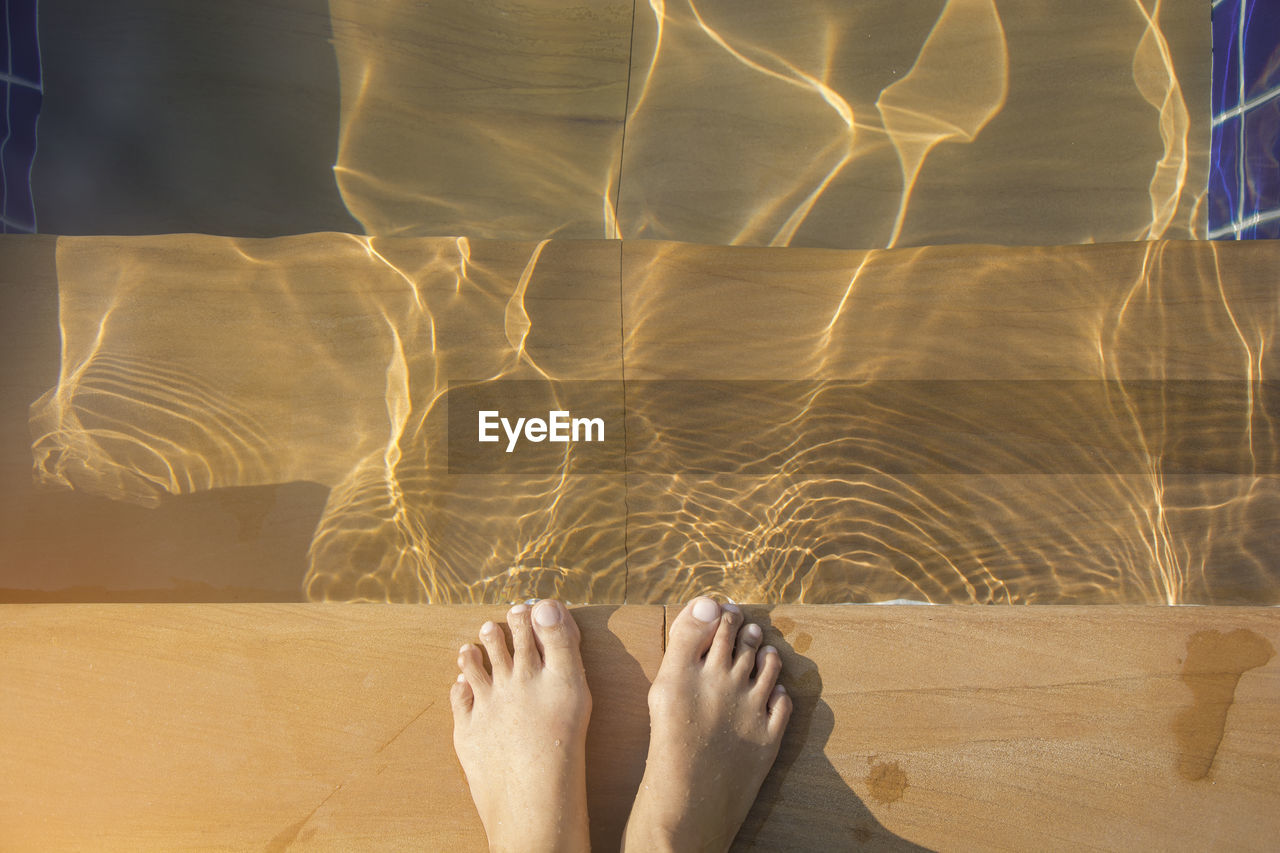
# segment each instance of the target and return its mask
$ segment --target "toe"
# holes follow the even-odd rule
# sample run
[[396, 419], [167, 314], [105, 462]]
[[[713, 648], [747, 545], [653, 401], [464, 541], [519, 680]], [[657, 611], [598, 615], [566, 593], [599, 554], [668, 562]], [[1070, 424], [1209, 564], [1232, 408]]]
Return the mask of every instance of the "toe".
[[704, 596], [694, 599], [677, 615], [671, 626], [668, 647], [664, 655], [664, 663], [668, 660], [684, 665], [692, 664], [700, 659], [708, 650], [719, 627], [721, 610], [719, 606], [713, 599]]
[[490, 661], [494, 678], [504, 677], [510, 674], [512, 663], [505, 636], [499, 627], [493, 621], [486, 621], [480, 628], [480, 637]]
[[542, 665], [532, 629], [530, 607], [525, 604], [517, 604], [508, 611], [507, 620], [512, 635], [513, 653], [513, 669], [518, 672], [536, 671]]
[[464, 675], [460, 673], [450, 690], [450, 700], [456, 723], [471, 711], [474, 701], [474, 694]]
[[713, 637], [711, 645], [707, 655], [707, 662], [727, 668], [731, 667], [738, 633], [743, 621], [743, 617], [739, 608], [731, 603], [726, 603], [721, 610], [719, 625]]
[[533, 630], [542, 650], [545, 664], [552, 669], [567, 672], [581, 670], [580, 643], [580, 633], [567, 608], [560, 602], [553, 600], [543, 600], [533, 608]]
[[480, 650], [476, 645], [467, 643], [459, 649], [458, 665], [463, 675], [473, 691], [477, 691], [492, 683], [490, 676], [485, 669]]
[[733, 667], [735, 674], [743, 678], [748, 678], [755, 667], [757, 654], [763, 638], [763, 631], [760, 625], [753, 623], [748, 623], [738, 632], [737, 643]]
[[759, 698], [760, 706], [763, 707], [771, 694], [781, 670], [781, 659], [779, 654], [773, 646], [763, 646], [757, 654], [755, 683], [752, 688], [752, 694]]
[[767, 705], [768, 714], [767, 729], [772, 739], [779, 741], [789, 720], [793, 707], [792, 700], [782, 684], [776, 684], [772, 692]]

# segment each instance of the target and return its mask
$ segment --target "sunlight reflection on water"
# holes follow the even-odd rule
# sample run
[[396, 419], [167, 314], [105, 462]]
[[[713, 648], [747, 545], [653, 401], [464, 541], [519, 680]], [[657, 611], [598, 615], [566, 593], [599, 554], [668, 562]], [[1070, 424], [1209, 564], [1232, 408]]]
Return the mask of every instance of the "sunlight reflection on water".
[[1088, 2], [1053, 7], [959, 0], [918, 4], [809, 2], [802, 16], [786, 5], [755, 0], [572, 4], [544, 2], [518, 6], [331, 0], [343, 112], [336, 177], [347, 206], [369, 234], [415, 236], [642, 238], [734, 245], [864, 248], [952, 243], [1047, 244], [1204, 236], [1209, 43], [1202, 11], [1185, 4]]
[[[328, 0], [341, 101], [333, 181], [366, 235], [323, 233], [256, 241], [196, 235], [61, 238], [56, 249], [63, 354], [58, 382], [30, 411], [36, 479], [42, 484], [155, 507], [175, 495], [283, 483], [317, 483], [329, 492], [308, 552], [304, 594], [315, 600], [503, 601], [554, 595], [577, 601], [674, 601], [705, 589], [756, 601], [1278, 602], [1274, 250], [1177, 241], [1204, 235], [1208, 82], [1204, 10], [1157, 0], [1024, 5], [978, 0], [806, 4], [806, 14], [763, 0], [489, 4]], [[479, 474], [465, 468], [449, 406], [509, 392], [519, 381], [543, 408], [589, 405], [615, 412], [606, 465], [581, 447], [551, 448], [536, 466]]]
[[[1107, 602], [1275, 601], [1280, 491], [1274, 376], [1275, 247], [1179, 242], [1001, 250], [965, 247], [855, 251], [738, 248], [637, 241], [508, 242], [443, 238], [371, 239], [329, 234], [259, 241], [199, 236], [60, 239], [58, 269], [64, 349], [61, 381], [31, 409], [37, 476], [47, 483], [139, 503], [212, 488], [307, 479], [332, 488], [311, 548], [306, 594], [324, 600], [494, 601], [553, 595], [579, 601], [671, 601], [708, 588], [745, 601]], [[564, 405], [572, 382], [618, 391], [628, 418], [622, 471], [593, 469], [569, 447], [547, 469], [494, 475], [450, 472], [447, 409], [457, 381], [492, 385], [514, 379], [545, 389], [545, 407]], [[735, 390], [719, 410], [711, 394], [727, 379]]]

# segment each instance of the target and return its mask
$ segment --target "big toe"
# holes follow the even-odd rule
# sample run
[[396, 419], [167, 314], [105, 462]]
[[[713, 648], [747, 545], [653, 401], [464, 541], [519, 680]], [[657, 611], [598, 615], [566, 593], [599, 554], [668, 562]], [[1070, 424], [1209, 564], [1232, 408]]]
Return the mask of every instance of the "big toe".
[[668, 647], [664, 656], [664, 663], [668, 660], [683, 664], [691, 664], [703, 656], [708, 650], [719, 626], [721, 608], [713, 599], [703, 596], [693, 600], [678, 614], [671, 626]]
[[571, 614], [561, 602], [553, 600], [544, 600], [536, 605], [533, 611], [533, 629], [543, 654], [545, 664], [552, 669], [566, 671], [581, 669], [580, 633]]

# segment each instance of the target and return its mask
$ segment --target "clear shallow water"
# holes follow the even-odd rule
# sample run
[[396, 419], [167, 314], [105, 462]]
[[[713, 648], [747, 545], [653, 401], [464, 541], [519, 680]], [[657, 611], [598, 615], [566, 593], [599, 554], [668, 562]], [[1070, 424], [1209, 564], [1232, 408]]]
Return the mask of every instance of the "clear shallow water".
[[1269, 4], [1240, 0], [1226, 0], [1213, 5], [1213, 65], [1211, 165], [1208, 226], [1212, 237], [1246, 239], [1280, 237], [1280, 10]]
[[[240, 543], [276, 542], [309, 599], [503, 601], [555, 594], [576, 601], [673, 601], [707, 589], [751, 601], [1275, 603], [1279, 598], [1274, 384], [1276, 252], [1173, 241], [1067, 245], [1203, 236], [1208, 102], [1207, 25], [1194, 5], [1087, 3], [1051, 10], [973, 0], [912, 4], [810, 4], [806, 15], [769, 3], [424, 4], [375, 0], [231, 3], [225, 16], [143, 15], [165, 61], [135, 51], [126, 91], [167, 104], [165, 133], [130, 137], [130, 158], [166, 163], [172, 179], [91, 222], [100, 234], [137, 220], [165, 230], [279, 234], [345, 226], [350, 215], [370, 236], [326, 232], [264, 240], [192, 235], [61, 238], [56, 253], [62, 364], [30, 411], [31, 443], [45, 538], [66, 527], [47, 495], [75, 495], [91, 524], [69, 532], [79, 564], [125, 503], [185, 524], [138, 533], [150, 556], [111, 575], [89, 572], [89, 590], [149, 587], [148, 596], [191, 597], [191, 584], [151, 590], [217, 530]], [[457, 410], [480, 394], [501, 402], [519, 382], [538, 404], [609, 411], [608, 448], [549, 446], [501, 473], [474, 473], [480, 456], [459, 446]], [[248, 555], [233, 582], [210, 557], [200, 597], [256, 597], [263, 557]], [[246, 133], [256, 109], [276, 118], [262, 144], [210, 145], [209, 126]]]
[[659, 238], [694, 242], [855, 248], [962, 243], [1041, 245], [1203, 235], [1209, 130], [1210, 34], [1205, 10], [1191, 3], [1094, 1], [1065, 4], [945, 0], [804, 3], [803, 7], [747, 0], [473, 3], [460, 0], [225, 0], [214, 9], [157, 0], [65, 0], [41, 11], [41, 52], [46, 89], [33, 185], [42, 232], [65, 234], [209, 233], [263, 237], [337, 230], [392, 236]]
[[554, 3], [503, 6], [333, 0], [330, 5], [343, 101], [335, 177], [345, 203], [368, 234], [670, 239], [713, 244], [861, 248], [948, 243], [1048, 244], [1204, 236], [1210, 41], [1204, 11], [1184, 4], [1094, 2], [1056, 7], [963, 0], [912, 3], [807, 3], [804, 12], [769, 2], [603, 2], [580, 7]]
[[[946, 247], [865, 252], [733, 248], [657, 242], [380, 239], [312, 235], [265, 242], [196, 236], [61, 239], [57, 253], [64, 355], [61, 381], [32, 408], [33, 449], [40, 479], [113, 499], [155, 504], [170, 495], [305, 479], [331, 488], [309, 551], [305, 592], [313, 599], [473, 601], [557, 594], [576, 601], [667, 601], [710, 588], [740, 600], [1000, 602], [1276, 602], [1280, 487], [1274, 383], [1275, 247], [1184, 242], [1013, 249]], [[533, 466], [507, 474], [465, 474], [451, 454], [449, 403], [479, 385], [497, 396], [512, 379], [545, 390], [544, 407], [617, 404], [627, 424], [606, 462], [562, 446]]]

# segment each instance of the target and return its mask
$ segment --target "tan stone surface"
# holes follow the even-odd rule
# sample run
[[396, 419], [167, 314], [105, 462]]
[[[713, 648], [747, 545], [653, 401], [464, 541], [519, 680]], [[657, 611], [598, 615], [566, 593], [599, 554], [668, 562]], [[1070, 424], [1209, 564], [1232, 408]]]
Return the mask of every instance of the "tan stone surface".
[[169, 497], [216, 489], [306, 481], [330, 488], [325, 507], [311, 537], [305, 588], [312, 599], [474, 601], [553, 595], [599, 603], [621, 599], [625, 576], [609, 571], [622, 564], [622, 476], [567, 477], [574, 469], [531, 475], [451, 477], [445, 465], [449, 382], [621, 380], [617, 244], [602, 241], [523, 243], [473, 241], [462, 238], [382, 240], [324, 233], [259, 242], [188, 234], [139, 238], [63, 238], [58, 245], [59, 314], [64, 343], [58, 384], [32, 406], [32, 450], [40, 483], [157, 507]]
[[1280, 830], [1280, 764], [1274, 755], [1280, 736], [1280, 612], [1274, 609], [1121, 607], [975, 608], [781, 607], [768, 610], [769, 634], [784, 654], [784, 679], [801, 712], [744, 835], [756, 838], [741, 850], [908, 849], [892, 836], [935, 850], [1267, 850]]
[[738, 599], [819, 603], [904, 599], [956, 603], [1276, 603], [1280, 450], [1274, 382], [1280, 309], [1275, 297], [1280, 246], [1183, 241], [1038, 248], [953, 246], [866, 252], [751, 248], [629, 241], [624, 242], [624, 311], [629, 445], [627, 482], [629, 601], [669, 602], [709, 588]]
[[721, 244], [862, 248], [950, 243], [1045, 244], [1204, 236], [1209, 127], [1210, 30], [1203, 6], [1194, 2], [1084, 2], [1060, 5], [982, 0], [864, 3], [812, 2], [798, 15], [794, 6], [759, 0], [677, 0], [637, 5], [619, 211], [620, 236]]
[[307, 569], [306, 555], [328, 491], [315, 483], [281, 483], [241, 489], [221, 489], [164, 500], [159, 507], [146, 507], [76, 491], [40, 488], [33, 480], [29, 407], [58, 382], [60, 335], [54, 238], [5, 235], [0, 241], [0, 319], [4, 326], [0, 346], [0, 601], [301, 601], [300, 581]]
[[[556, 595], [578, 602], [667, 602], [707, 588], [744, 600], [823, 602], [907, 599], [941, 602], [1109, 603], [1275, 603], [1280, 460], [1275, 402], [1278, 246], [1179, 241], [1033, 248], [951, 246], [867, 252], [604, 241], [494, 242], [447, 238], [371, 239], [332, 234], [263, 241], [194, 236], [64, 239], [59, 245], [60, 321], [53, 317], [48, 244], [8, 242], [18, 275], [6, 296], [18, 317], [7, 383], [13, 543], [8, 599], [32, 600], [23, 590], [60, 590], [61, 599], [259, 599], [307, 595], [315, 600], [496, 601]], [[524, 379], [550, 404], [565, 380], [593, 380], [627, 417], [623, 466], [594, 470], [578, 452], [534, 473], [454, 474], [446, 466], [448, 382]], [[75, 509], [29, 490], [31, 442], [42, 484], [76, 489]], [[155, 505], [155, 515], [135, 515], [93, 496]], [[202, 569], [175, 556], [183, 547], [209, 555]], [[118, 557], [100, 564], [87, 558], [100, 542]], [[19, 413], [39, 395], [28, 435]], [[58, 321], [64, 336], [60, 371], [56, 364]]]
[[957, 243], [1048, 244], [1204, 236], [1209, 109], [1209, 32], [1202, 7], [1190, 2], [1085, 3], [1046, 9], [1043, 4], [948, 0], [914, 4], [810, 2], [802, 10], [769, 2], [575, 3], [556, 0], [525, 5], [336, 1], [330, 4], [343, 91], [336, 175], [344, 200], [368, 233], [385, 236], [457, 234], [514, 239], [557, 237], [655, 238], [719, 244], [862, 248]]
[[620, 376], [616, 303], [617, 247], [610, 243], [548, 244], [471, 241], [465, 238], [384, 241], [336, 234], [318, 234], [268, 240], [242, 240], [193, 234], [126, 238], [61, 238], [58, 243], [59, 314], [64, 342], [58, 392], [39, 401], [33, 409], [34, 447], [44, 477], [138, 502], [154, 502], [158, 494], [304, 479], [335, 487], [362, 461], [416, 426], [454, 380], [551, 376], [600, 379]]
[[938, 246], [888, 251], [783, 250], [627, 240], [622, 244], [626, 379], [913, 380], [1236, 379], [1257, 363], [1280, 328], [1280, 313], [1274, 298], [1280, 247], [1269, 241], [1170, 241], [1034, 247]]
[[598, 238], [615, 236], [609, 199], [616, 195], [626, 106], [632, 3], [619, 1], [537, 0], [531, 3], [409, 2], [405, 0], [330, 0], [343, 104], [335, 176], [344, 201], [367, 233], [383, 236], [435, 236], [459, 234], [500, 239]]
[[[736, 848], [761, 850], [934, 849], [1266, 850], [1279, 830], [1280, 610], [1253, 608], [784, 607], [749, 609], [784, 655], [784, 679], [798, 706], [778, 762]], [[455, 651], [496, 608], [311, 605], [11, 605], [0, 608], [0, 726], [0, 837], [6, 850], [384, 849], [483, 850], [483, 835], [452, 752], [446, 689], [454, 673]], [[612, 847], [643, 765], [646, 737], [644, 696], [662, 652], [663, 612], [658, 607], [578, 608], [595, 704], [588, 751], [597, 847]]]
[[719, 243], [857, 248], [973, 242], [1032, 245], [1203, 236], [1209, 143], [1210, 29], [1203, 4], [1194, 0], [1083, 0], [1068, 4], [982, 0], [769, 3], [765, 0], [679, 0], [635, 4], [621, 0], [496, 0], [235, 0], [216, 7], [138, 0], [114, 11], [78, 0], [50, 11], [45, 73], [53, 95], [45, 106], [35, 184], [42, 229], [75, 234], [196, 232], [258, 237], [341, 229], [382, 236], [467, 236], [521, 240], [627, 237]]
[[[456, 674], [456, 648], [503, 609], [334, 605], [102, 605], [40, 606], [8, 605], [0, 608], [0, 668], [5, 686], [0, 703], [0, 846], [7, 850], [71, 850], [282, 849], [484, 850], [483, 831], [453, 752], [448, 690]], [[616, 843], [643, 766], [647, 724], [644, 696], [661, 654], [662, 609], [593, 607], [574, 611], [582, 629], [595, 710], [588, 746], [594, 838], [602, 850]]]

